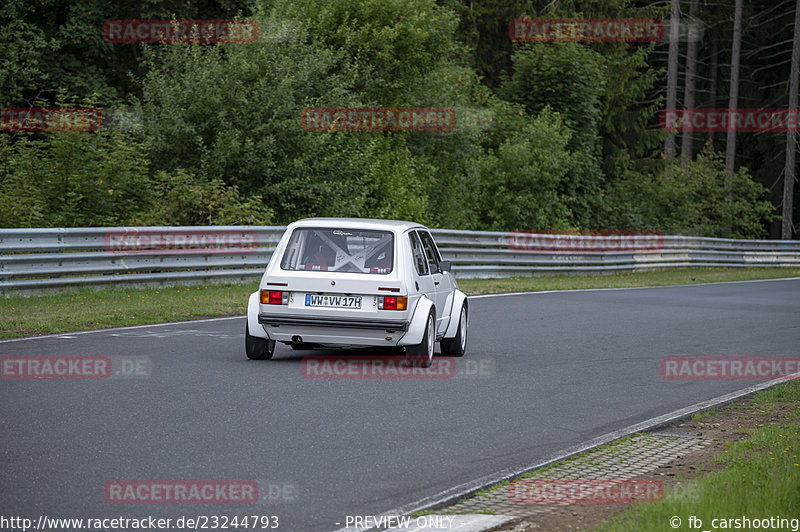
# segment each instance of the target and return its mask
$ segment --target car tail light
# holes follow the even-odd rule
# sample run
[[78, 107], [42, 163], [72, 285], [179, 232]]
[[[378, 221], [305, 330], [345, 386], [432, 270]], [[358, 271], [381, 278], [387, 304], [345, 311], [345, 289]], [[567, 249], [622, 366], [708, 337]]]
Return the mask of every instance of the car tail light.
[[384, 296], [378, 298], [378, 308], [385, 310], [407, 310], [407, 297], [403, 296]]
[[261, 304], [286, 305], [288, 304], [289, 292], [284, 291], [262, 290], [260, 292], [260, 300]]

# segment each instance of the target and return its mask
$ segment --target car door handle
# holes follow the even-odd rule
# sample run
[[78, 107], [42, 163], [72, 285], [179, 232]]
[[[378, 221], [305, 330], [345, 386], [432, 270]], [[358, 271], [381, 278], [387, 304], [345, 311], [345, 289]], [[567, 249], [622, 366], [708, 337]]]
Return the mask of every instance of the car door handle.
[[440, 281], [434, 281], [434, 285], [437, 286], [440, 284]]

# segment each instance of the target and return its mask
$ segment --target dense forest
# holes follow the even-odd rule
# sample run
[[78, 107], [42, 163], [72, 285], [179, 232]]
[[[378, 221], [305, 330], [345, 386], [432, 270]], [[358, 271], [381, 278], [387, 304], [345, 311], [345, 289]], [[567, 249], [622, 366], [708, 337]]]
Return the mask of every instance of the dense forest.
[[[670, 234], [756, 238], [796, 238], [796, 137], [793, 131], [701, 132], [662, 128], [659, 116], [664, 109], [796, 108], [799, 1], [679, 0], [655, 2], [615, 0], [187, 0], [4, 0], [0, 13], [0, 108], [91, 107], [103, 110], [103, 127], [90, 131], [20, 131], [6, 126], [0, 134], [0, 227], [246, 224], [284, 224], [305, 216], [357, 216], [415, 220], [436, 227], [489, 230], [648, 229]], [[102, 33], [106, 21], [129, 19], [208, 20], [246, 19], [257, 22], [258, 36], [250, 42], [112, 43]], [[304, 108], [446, 108], [454, 111], [455, 127], [444, 131], [321, 131], [300, 127]], [[664, 22], [663, 37], [648, 42], [572, 40], [523, 42], [510, 39], [509, 23], [521, 19], [653, 19]]]

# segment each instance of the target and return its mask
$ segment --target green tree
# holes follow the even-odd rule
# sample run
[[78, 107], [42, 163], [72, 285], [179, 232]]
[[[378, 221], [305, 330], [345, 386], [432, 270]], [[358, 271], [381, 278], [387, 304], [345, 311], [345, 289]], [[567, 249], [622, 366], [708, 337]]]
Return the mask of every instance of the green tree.
[[503, 143], [494, 155], [489, 155], [480, 161], [477, 170], [486, 188], [483, 194], [482, 226], [486, 229], [499, 231], [518, 230], [547, 230], [574, 227], [574, 220], [568, 205], [569, 201], [560, 191], [560, 185], [575, 165], [575, 157], [567, 149], [572, 133], [557, 113], [545, 108], [518, 133]]
[[81, 99], [96, 94], [95, 103], [104, 106], [127, 103], [130, 96], [140, 94], [136, 77], [144, 74], [149, 67], [141, 58], [141, 48], [164, 46], [160, 44], [143, 45], [105, 42], [103, 35], [103, 23], [111, 19], [226, 19], [250, 15], [252, 0], [164, 0], [143, 2], [131, 0], [4, 0], [0, 9], [0, 105], [13, 107], [24, 106], [37, 99], [45, 99], [52, 105], [60, 91]]
[[577, 43], [536, 43], [518, 48], [513, 57], [514, 71], [511, 77], [504, 83], [499, 92], [504, 99], [521, 104], [531, 116], [548, 106], [561, 115], [565, 125], [572, 131], [568, 147], [573, 154], [573, 163], [558, 184], [559, 193], [569, 201], [572, 214], [578, 227], [598, 227], [602, 222], [604, 175], [601, 168], [601, 146], [598, 127], [602, 117], [602, 103], [606, 81], [602, 56], [589, 48]]
[[48, 48], [53, 47], [46, 38], [42, 29], [26, 20], [26, 15], [32, 11], [33, 5], [25, 0], [7, 0], [0, 8], [0, 107], [24, 106], [26, 94], [34, 98], [47, 77], [40, 63]]
[[170, 172], [181, 166], [206, 180], [221, 179], [247, 194], [257, 193], [268, 199], [278, 222], [289, 222], [301, 216], [324, 214], [372, 216], [382, 212], [404, 213], [429, 222], [474, 223], [475, 197], [460, 191], [477, 189], [467, 170], [470, 161], [481, 155], [479, 124], [461, 124], [452, 132], [361, 133], [304, 131], [300, 126], [300, 112], [306, 107], [413, 106], [467, 108], [476, 107], [475, 100], [488, 97], [471, 71], [452, 60], [456, 49], [452, 35], [455, 21], [451, 13], [426, 0], [406, 0], [389, 4], [375, 0], [352, 2], [310, 2], [301, 6], [282, 1], [271, 2], [256, 13], [263, 37], [257, 43], [216, 45], [186, 44], [145, 51], [147, 63], [153, 66], [143, 82], [142, 114], [148, 134], [153, 140], [151, 154], [154, 168]]

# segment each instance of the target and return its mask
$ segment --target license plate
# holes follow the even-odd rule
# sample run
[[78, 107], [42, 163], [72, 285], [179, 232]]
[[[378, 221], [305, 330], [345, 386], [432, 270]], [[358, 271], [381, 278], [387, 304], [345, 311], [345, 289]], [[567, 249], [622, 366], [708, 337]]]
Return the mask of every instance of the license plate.
[[305, 303], [306, 306], [317, 307], [329, 307], [340, 308], [361, 309], [362, 296], [356, 296], [322, 295], [310, 294], [306, 294]]

